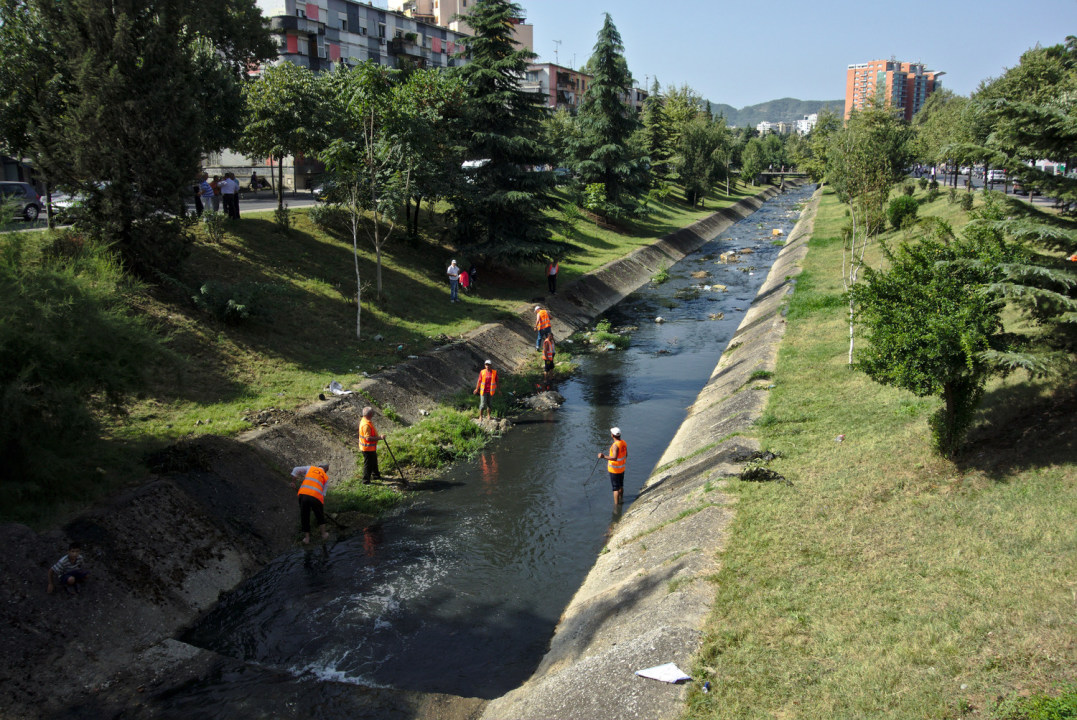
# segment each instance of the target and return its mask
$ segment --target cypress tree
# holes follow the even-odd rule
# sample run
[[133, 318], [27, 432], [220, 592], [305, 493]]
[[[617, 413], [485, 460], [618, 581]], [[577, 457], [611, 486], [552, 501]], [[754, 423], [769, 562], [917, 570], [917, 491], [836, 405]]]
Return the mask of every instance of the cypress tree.
[[537, 169], [550, 163], [550, 151], [542, 142], [543, 97], [519, 87], [528, 63], [536, 54], [517, 47], [512, 37], [513, 21], [522, 16], [520, 5], [506, 0], [479, 0], [465, 19], [475, 35], [464, 39], [470, 61], [459, 70], [467, 88], [465, 158], [474, 164], [466, 171], [467, 182], [460, 184], [452, 200], [456, 244], [465, 251], [486, 259], [504, 262], [532, 261], [540, 262], [565, 255], [566, 244], [552, 240], [546, 209], [552, 207], [553, 172]]
[[653, 82], [648, 98], [645, 100], [642, 116], [644, 145], [649, 157], [653, 174], [657, 177], [665, 178], [669, 173], [669, 161], [672, 154], [670, 148], [670, 131], [669, 122], [665, 112], [665, 102], [662, 96], [659, 82], [657, 78]]
[[644, 192], [649, 181], [646, 163], [631, 146], [630, 140], [640, 125], [635, 110], [624, 103], [632, 89], [632, 79], [623, 54], [622, 38], [607, 13], [589, 62], [594, 78], [584, 95], [578, 116], [580, 135], [574, 149], [576, 169], [585, 183], [601, 183], [605, 186], [607, 202], [618, 208], [630, 208], [636, 205], [633, 195]]

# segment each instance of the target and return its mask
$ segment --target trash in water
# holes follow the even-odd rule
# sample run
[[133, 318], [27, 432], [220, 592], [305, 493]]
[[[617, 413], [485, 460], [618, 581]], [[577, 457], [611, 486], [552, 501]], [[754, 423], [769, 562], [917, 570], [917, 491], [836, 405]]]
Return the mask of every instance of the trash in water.
[[664, 319], [660, 316], [659, 316], [655, 318], [654, 322], [659, 324], [664, 322]]
[[677, 683], [692, 679], [673, 663], [667, 663], [658, 666], [636, 671], [636, 675], [669, 683]]

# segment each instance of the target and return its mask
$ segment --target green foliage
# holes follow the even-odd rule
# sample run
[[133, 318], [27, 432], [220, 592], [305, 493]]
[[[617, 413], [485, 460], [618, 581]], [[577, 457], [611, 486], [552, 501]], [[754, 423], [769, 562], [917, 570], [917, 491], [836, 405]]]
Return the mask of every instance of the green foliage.
[[[340, 512], [357, 512], [374, 516], [379, 516], [401, 502], [404, 496], [387, 486], [380, 484], [363, 484], [360, 475], [343, 482], [336, 484], [326, 496], [325, 502], [327, 511], [335, 513]], [[393, 473], [386, 473], [387, 477], [395, 474], [395, 468]]]
[[958, 202], [957, 189], [954, 187], [949, 187], [947, 193], [947, 201], [951, 204], [955, 204]]
[[607, 319], [603, 318], [596, 322], [595, 328], [595, 332], [602, 333], [610, 333], [612, 329], [612, 323]]
[[597, 213], [604, 213], [607, 209], [607, 199], [606, 188], [603, 183], [589, 183], [583, 188], [582, 195], [582, 203], [583, 207]]
[[544, 212], [555, 204], [550, 192], [554, 186], [553, 172], [531, 172], [526, 168], [546, 165], [550, 160], [549, 148], [543, 144], [541, 119], [545, 116], [542, 97], [522, 89], [520, 83], [536, 54], [519, 48], [512, 39], [513, 22], [524, 15], [519, 5], [507, 0], [481, 0], [473, 5], [466, 21], [475, 34], [462, 40], [469, 52], [469, 62], [459, 70], [468, 97], [462, 108], [462, 133], [466, 159], [481, 163], [467, 172], [469, 182], [457, 184], [452, 193], [453, 239], [457, 247], [470, 256], [507, 263], [542, 262], [569, 255], [569, 247], [551, 237], [551, 218]]
[[[945, 403], [930, 421], [935, 448], [948, 457], [956, 452], [973, 419], [989, 375], [999, 372], [983, 360], [982, 352], [1011, 348], [1013, 340], [1003, 332], [1001, 315], [1004, 305], [996, 293], [985, 292], [985, 286], [1001, 274], [991, 267], [1011, 257], [1011, 250], [997, 237], [954, 240], [940, 220], [936, 234], [915, 244], [904, 242], [895, 251], [886, 253], [890, 268], [884, 272], [866, 268], [866, 282], [852, 288], [852, 296], [858, 308], [858, 322], [870, 342], [855, 366], [878, 382], [906, 389], [919, 396], [940, 396]], [[977, 260], [975, 267], [957, 260]]]
[[291, 218], [290, 209], [286, 206], [280, 206], [274, 210], [274, 221], [277, 227], [278, 232], [287, 235], [291, 228]]
[[218, 243], [223, 239], [225, 231], [225, 223], [227, 216], [222, 212], [212, 210], [207, 208], [203, 212], [201, 218], [205, 232], [209, 239], [214, 243]]
[[266, 297], [274, 292], [273, 288], [260, 283], [231, 283], [214, 280], [204, 282], [190, 297], [194, 305], [217, 320], [230, 324], [239, 324], [253, 317], [268, 314]]
[[348, 214], [346, 210], [339, 205], [329, 204], [319, 204], [308, 209], [308, 219], [317, 227], [326, 231], [339, 231], [348, 227]]
[[670, 278], [667, 264], [663, 262], [659, 267], [656, 273], [652, 277], [652, 282], [656, 284], [661, 284], [667, 282]]
[[960, 202], [961, 209], [966, 212], [972, 211], [973, 207], [974, 199], [971, 193], [966, 192], [962, 196]]
[[1016, 695], [1006, 698], [995, 711], [992, 717], [1002, 720], [1077, 720], [1077, 685], [1070, 685], [1062, 690], [1058, 696], [1036, 695], [1029, 697], [1023, 697]]
[[915, 191], [915, 187], [914, 183], [910, 182], [906, 182], [902, 184], [901, 189], [902, 193], [907, 196], [912, 196]]
[[651, 183], [646, 161], [632, 145], [630, 139], [640, 126], [634, 109], [625, 104], [624, 99], [632, 90], [632, 78], [626, 63], [621, 36], [607, 13], [589, 62], [594, 79], [585, 91], [576, 122], [578, 133], [570, 147], [575, 169], [585, 183], [602, 183], [606, 189], [607, 203], [629, 212], [636, 207], [636, 199]]
[[909, 194], [904, 194], [890, 201], [887, 212], [887, 217], [891, 226], [896, 229], [901, 229], [915, 222], [919, 205], [918, 201]]
[[917, 182], [917, 184], [921, 191], [927, 189], [929, 181], [926, 177], [920, 177]]
[[401, 464], [436, 470], [456, 460], [473, 457], [484, 447], [489, 438], [489, 434], [473, 421], [470, 412], [440, 408], [410, 427], [393, 434], [393, 446], [397, 459]]
[[[239, 0], [222, 13], [196, 12], [177, 0], [59, 3], [31, 0], [0, 5], [0, 26], [17, 28], [29, 22], [35, 31], [6, 36], [0, 77], [5, 78], [5, 98], [16, 99], [27, 122], [20, 129], [13, 123], [0, 123], [0, 133], [20, 135], [4, 139], [27, 154], [51, 185], [86, 196], [77, 224], [119, 251], [128, 270], [151, 278], [159, 270], [172, 270], [183, 255], [183, 234], [154, 218], [178, 214], [204, 152], [217, 149], [234, 138], [240, 108], [238, 83], [250, 64], [275, 54], [253, 0]], [[33, 72], [8, 74], [25, 61], [34, 63]], [[151, 232], [172, 231], [160, 241]], [[35, 47], [25, 53], [20, 43], [33, 43]]]
[[937, 200], [941, 193], [936, 184], [938, 183], [934, 183], [936, 187], [929, 188], [925, 196], [925, 202], [929, 203], [933, 202]]
[[81, 452], [98, 432], [100, 414], [118, 409], [126, 395], [144, 386], [144, 372], [168, 357], [159, 341], [141, 317], [128, 312], [124, 301], [138, 288], [126, 280], [114, 255], [103, 246], [68, 231], [55, 237], [44, 254], [34, 250], [25, 234], [0, 236], [0, 447], [4, 460], [0, 473], [5, 489], [5, 517], [17, 517], [22, 504], [75, 498], [88, 490], [86, 479], [73, 471]]
[[694, 206], [709, 193], [715, 180], [724, 172], [725, 163], [728, 158], [731, 142], [728, 130], [723, 126], [700, 117], [686, 124], [682, 129], [673, 164], [677, 174], [685, 188], [686, 199], [690, 205]]

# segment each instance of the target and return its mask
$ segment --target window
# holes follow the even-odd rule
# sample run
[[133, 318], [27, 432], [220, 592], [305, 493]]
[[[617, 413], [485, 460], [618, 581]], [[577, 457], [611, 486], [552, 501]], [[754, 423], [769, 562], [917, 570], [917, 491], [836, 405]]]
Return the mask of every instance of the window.
[[386, 38], [386, 25], [383, 23], [379, 23], [378, 28], [378, 38]]
[[348, 30], [347, 20], [345, 19], [341, 19], [341, 30], [345, 32], [349, 31]]

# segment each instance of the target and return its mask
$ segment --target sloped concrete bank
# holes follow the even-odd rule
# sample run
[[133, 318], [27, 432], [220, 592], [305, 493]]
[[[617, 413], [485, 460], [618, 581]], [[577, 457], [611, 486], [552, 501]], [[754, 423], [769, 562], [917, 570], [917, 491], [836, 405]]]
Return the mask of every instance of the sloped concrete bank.
[[733, 513], [731, 498], [721, 490], [742, 468], [746, 457], [758, 447], [735, 434], [748, 429], [765, 408], [767, 380], [751, 380], [754, 370], [773, 370], [785, 323], [783, 310], [806, 250], [819, 197], [818, 192], [799, 220], [741, 324], [658, 465], [611, 534], [606, 548], [561, 617], [549, 651], [530, 680], [518, 689], [487, 704], [482, 720], [570, 719], [607, 720], [674, 718], [682, 714], [689, 685], [671, 685], [635, 676], [634, 671], [671, 662], [689, 673], [701, 639], [701, 628], [716, 593], [710, 579], [720, 568], [720, 553]]
[[[290, 546], [295, 530], [295, 496], [284, 476], [292, 465], [328, 459], [334, 479], [350, 477], [355, 471], [354, 436], [364, 398], [357, 394], [314, 403], [293, 413], [272, 413], [268, 425], [233, 439], [205, 436], [170, 448], [156, 459], [153, 474], [143, 484], [58, 530], [39, 534], [17, 524], [0, 527], [6, 553], [0, 576], [6, 595], [0, 614], [0, 716], [12, 718], [62, 716], [96, 717], [154, 715], [152, 699], [211, 674], [256, 672], [238, 662], [169, 639], [214, 604], [220, 593], [232, 589]], [[440, 398], [472, 384], [483, 359], [492, 357], [502, 368], [516, 369], [533, 355], [532, 305], [528, 304], [511, 323], [482, 326], [462, 340], [363, 381], [357, 386], [381, 405], [391, 404], [407, 422], [415, 421]], [[670, 265], [755, 210], [778, 189], [771, 188], [608, 265], [568, 286], [549, 303], [556, 333], [562, 337], [589, 324], [595, 317], [647, 282], [663, 263]], [[44, 595], [46, 569], [63, 553], [70, 538], [83, 542], [93, 580], [82, 597]], [[399, 693], [391, 703], [401, 717], [425, 716], [423, 709], [454, 701]], [[385, 691], [375, 699], [391, 718]], [[388, 418], [379, 417], [378, 429], [393, 428]], [[371, 695], [371, 691], [350, 687], [342, 692]], [[460, 708], [470, 715], [474, 705]]]

